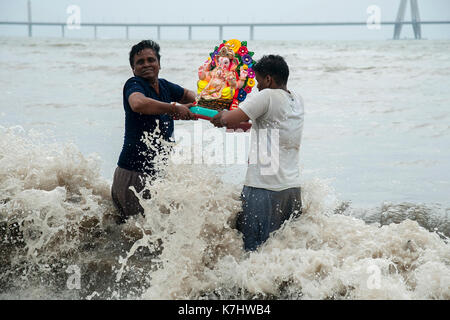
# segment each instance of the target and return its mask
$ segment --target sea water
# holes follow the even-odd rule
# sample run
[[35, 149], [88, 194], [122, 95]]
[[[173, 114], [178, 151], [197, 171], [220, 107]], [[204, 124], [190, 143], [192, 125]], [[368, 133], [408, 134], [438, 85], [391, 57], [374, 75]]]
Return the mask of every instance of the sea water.
[[[165, 176], [150, 187], [152, 200], [140, 199], [146, 214], [118, 227], [113, 221], [114, 209], [110, 195], [112, 177], [123, 142], [124, 116], [122, 101], [123, 83], [132, 76], [127, 53], [136, 41], [2, 38], [0, 53], [0, 83], [2, 90], [0, 111], [0, 298], [99, 299], [251, 299], [450, 299], [450, 293], [450, 196], [450, 91], [450, 41], [249, 41], [248, 45], [257, 58], [270, 53], [284, 55], [290, 67], [289, 89], [302, 96], [305, 106], [305, 123], [300, 152], [303, 215], [285, 224], [255, 253], [243, 252], [242, 235], [233, 227], [240, 208], [239, 196], [246, 168], [246, 148], [235, 147], [239, 141], [248, 146], [249, 133], [227, 133], [205, 121], [176, 121], [175, 132], [192, 133], [192, 140], [178, 146], [195, 160], [168, 164]], [[195, 89], [198, 69], [217, 43], [213, 41], [161, 41], [161, 77], [190, 89]]]

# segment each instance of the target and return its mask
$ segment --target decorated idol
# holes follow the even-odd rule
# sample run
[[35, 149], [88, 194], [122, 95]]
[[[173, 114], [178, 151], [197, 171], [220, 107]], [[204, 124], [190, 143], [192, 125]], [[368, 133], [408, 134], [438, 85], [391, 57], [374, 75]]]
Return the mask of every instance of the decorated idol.
[[225, 109], [231, 110], [237, 108], [238, 104], [244, 100], [247, 94], [251, 92], [252, 88], [255, 84], [254, 73], [251, 67], [253, 63], [253, 52], [248, 51], [246, 41], [241, 42], [236, 39], [232, 39], [221, 44], [215, 48], [206, 62], [198, 68], [197, 97], [196, 101], [198, 106], [219, 111]]

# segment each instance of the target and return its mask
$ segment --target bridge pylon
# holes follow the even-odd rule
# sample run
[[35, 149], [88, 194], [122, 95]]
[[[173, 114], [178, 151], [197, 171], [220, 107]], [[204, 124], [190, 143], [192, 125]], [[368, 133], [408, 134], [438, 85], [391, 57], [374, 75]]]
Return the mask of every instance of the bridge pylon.
[[[415, 39], [421, 39], [421, 26], [419, 10], [418, 5], [418, 0], [410, 0], [411, 14], [411, 20], [414, 33]], [[407, 5], [407, 0], [401, 0], [400, 3], [395, 23], [393, 39], [399, 39], [403, 24]]]

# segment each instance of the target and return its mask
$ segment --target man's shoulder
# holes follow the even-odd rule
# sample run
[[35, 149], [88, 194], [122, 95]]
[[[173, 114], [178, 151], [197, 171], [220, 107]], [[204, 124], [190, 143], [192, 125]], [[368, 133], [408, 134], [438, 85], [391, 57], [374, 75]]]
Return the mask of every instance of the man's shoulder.
[[278, 105], [283, 98], [283, 94], [282, 90], [276, 89], [266, 88], [266, 89], [258, 91], [251, 95], [249, 100], [254, 102], [259, 105], [260, 104], [265, 104], [269, 107], [274, 103]]
[[302, 95], [297, 92], [293, 91], [291, 91], [292, 97], [293, 97], [295, 102], [298, 107], [303, 113], [304, 107], [304, 101]]
[[266, 88], [266, 89], [259, 91], [259, 93], [267, 95], [274, 95], [278, 94], [283, 90], [279, 89]]
[[141, 92], [145, 94], [149, 90], [146, 88], [146, 84], [143, 79], [139, 77], [133, 76], [126, 81], [123, 87], [123, 93], [126, 98], [133, 92], [136, 91]]
[[181, 86], [175, 83], [169, 81], [163, 78], [159, 78], [159, 82], [160, 88], [161, 89], [169, 93], [173, 101], [177, 101], [182, 98], [185, 89]]
[[267, 91], [266, 94], [274, 98], [274, 103], [278, 104], [282, 101], [287, 102], [285, 103], [292, 102], [293, 102], [298, 105], [303, 106], [303, 99], [301, 95], [299, 94], [294, 90], [290, 90], [286, 92], [285, 90], [279, 89], [267, 89], [262, 91]]
[[270, 90], [273, 90], [267, 88], [267, 89], [256, 91], [258, 92], [252, 92], [249, 96], [248, 94], [247, 98], [242, 105], [246, 104], [246, 102], [261, 102], [261, 100], [267, 99], [271, 94]]
[[134, 77], [131, 77], [125, 82], [124, 87], [128, 86], [132, 84], [139, 83], [139, 84], [143, 84], [146, 82], [141, 78], [136, 76], [132, 76]]
[[272, 101], [274, 97], [275, 98], [276, 98], [280, 96], [280, 90], [276, 89], [266, 88], [266, 89], [256, 92], [249, 97], [251, 101], [252, 100], [255, 99], [255, 100], [260, 102], [263, 101]]

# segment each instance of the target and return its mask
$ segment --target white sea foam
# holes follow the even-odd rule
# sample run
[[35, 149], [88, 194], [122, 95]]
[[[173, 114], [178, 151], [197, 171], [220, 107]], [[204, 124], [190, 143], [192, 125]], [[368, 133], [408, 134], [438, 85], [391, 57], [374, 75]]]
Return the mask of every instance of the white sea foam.
[[[307, 299], [407, 299], [428, 298], [449, 299], [449, 245], [435, 233], [431, 233], [414, 221], [406, 220], [400, 223], [381, 226], [377, 224], [366, 224], [363, 220], [333, 213], [336, 206], [335, 196], [326, 185], [316, 180], [303, 184], [304, 212], [300, 218], [291, 221], [278, 231], [256, 252], [248, 254], [242, 251], [241, 237], [232, 227], [240, 204], [234, 200], [238, 194], [227, 186], [207, 179], [198, 170], [191, 176], [174, 170], [157, 188], [158, 192], [145, 208], [149, 214], [144, 225], [154, 232], [151, 237], [163, 239], [163, 250], [161, 254], [161, 267], [152, 274], [151, 285], [143, 297], [153, 299], [237, 298], [272, 297], [294, 299], [300, 298]], [[175, 198], [178, 208], [170, 210], [170, 216], [157, 209]], [[152, 228], [153, 222], [164, 216], [167, 228]], [[423, 263], [433, 265], [434, 274], [424, 274]], [[198, 194], [204, 195], [207, 200], [202, 207]], [[200, 185], [195, 183], [199, 176], [208, 183]], [[181, 188], [172, 188], [176, 180]], [[430, 290], [415, 291], [423, 286]], [[183, 195], [178, 191], [184, 189]]]
[[[3, 128], [0, 135], [0, 174], [2, 238], [2, 274], [0, 280], [3, 298], [25, 297], [126, 299], [131, 298], [156, 299], [225, 299], [274, 298], [299, 299], [450, 299], [450, 250], [447, 238], [423, 227], [416, 221], [406, 219], [383, 225], [336, 212], [343, 206], [333, 189], [321, 179], [306, 180], [302, 186], [303, 214], [277, 230], [257, 252], [244, 253], [241, 234], [234, 229], [236, 216], [241, 208], [239, 197], [241, 185], [224, 183], [213, 169], [198, 165], [176, 165], [170, 162], [163, 177], [148, 187], [153, 198], [141, 200], [146, 216], [132, 219], [121, 227], [115, 226], [111, 218], [115, 213], [109, 194], [109, 183], [100, 177], [98, 159], [85, 157], [72, 145], [46, 144], [24, 132]], [[68, 266], [79, 266], [81, 273], [81, 291], [67, 289]], [[24, 287], [34, 289], [25, 294]], [[57, 287], [55, 292], [48, 287]]]

